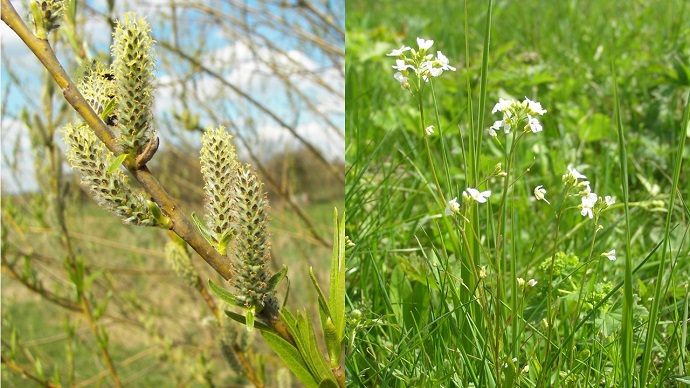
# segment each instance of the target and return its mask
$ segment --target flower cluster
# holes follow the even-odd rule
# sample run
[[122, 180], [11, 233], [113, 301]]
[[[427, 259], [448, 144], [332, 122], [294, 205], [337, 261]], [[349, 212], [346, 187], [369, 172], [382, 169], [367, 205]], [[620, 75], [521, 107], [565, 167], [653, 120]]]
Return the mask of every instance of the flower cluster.
[[592, 220], [596, 214], [597, 217], [601, 212], [615, 203], [615, 199], [610, 196], [602, 197], [591, 191], [590, 182], [585, 180], [586, 176], [580, 173], [575, 169], [569, 166], [568, 167], [568, 171], [562, 177], [564, 183], [570, 187], [577, 187], [581, 189], [578, 195], [581, 197], [581, 203], [578, 207], [581, 211], [581, 216], [587, 216]]
[[505, 134], [509, 134], [511, 129], [519, 127], [523, 122], [526, 123], [522, 129], [526, 132], [538, 133], [542, 131], [542, 126], [537, 117], [542, 115], [547, 112], [539, 102], [533, 101], [525, 97], [524, 101], [520, 102], [516, 100], [505, 100], [501, 98], [492, 110], [493, 114], [500, 112], [503, 116], [502, 120], [495, 121], [488, 131], [493, 138], [497, 137], [497, 131], [502, 129]]
[[[392, 56], [397, 57], [395, 66], [391, 66], [398, 72], [393, 75], [400, 84], [403, 89], [409, 90], [411, 86], [409, 82], [410, 68], [416, 76], [428, 82], [431, 77], [439, 77], [445, 70], [456, 71], [455, 67], [449, 65], [449, 60], [441, 51], [437, 51], [436, 56], [427, 53], [433, 44], [434, 40], [427, 40], [417, 37], [418, 51], [408, 46], [403, 46], [388, 53], [387, 56]], [[405, 53], [409, 51], [411, 55], [409, 58]]]
[[[486, 191], [480, 192], [479, 190], [472, 188], [467, 188], [462, 195], [464, 205], [468, 206], [474, 203], [486, 203], [491, 194], [491, 191]], [[457, 197], [456, 197], [449, 201], [447, 206], [445, 210], [445, 214], [448, 215], [457, 214], [461, 213], [461, 207], [457, 200]]]

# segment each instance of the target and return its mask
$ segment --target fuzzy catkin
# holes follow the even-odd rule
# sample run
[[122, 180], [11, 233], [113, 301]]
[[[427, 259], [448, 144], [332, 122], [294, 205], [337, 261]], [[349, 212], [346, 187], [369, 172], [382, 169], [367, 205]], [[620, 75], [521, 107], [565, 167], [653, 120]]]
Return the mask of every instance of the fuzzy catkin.
[[60, 27], [59, 22], [65, 10], [65, 0], [41, 0], [34, 3], [38, 6], [38, 11], [42, 14], [43, 22], [43, 26], [39, 27], [36, 20], [32, 20], [34, 32], [36, 34], [41, 34], [42, 29], [46, 34]]
[[[204, 182], [204, 190], [206, 198], [206, 219], [215, 244], [224, 240], [226, 236], [232, 233], [234, 224], [231, 209], [234, 202], [232, 190], [230, 186], [237, 168], [236, 155], [230, 136], [222, 126], [217, 128], [208, 128], [202, 136], [202, 146], [200, 160], [202, 174]], [[218, 251], [224, 252], [225, 247], [215, 246]]]
[[253, 171], [247, 166], [239, 166], [236, 173], [233, 177], [233, 193], [235, 201], [232, 211], [237, 221], [234, 239], [228, 254], [232, 261], [232, 265], [236, 275], [232, 280], [233, 284], [238, 291], [237, 297], [247, 308], [254, 307], [258, 313], [269, 305], [277, 310], [277, 302], [274, 291], [269, 288], [268, 282], [271, 276], [267, 267], [270, 257], [270, 245], [267, 228], [269, 220], [267, 213], [268, 203], [266, 195], [262, 190], [263, 185]]
[[188, 253], [186, 247], [177, 242], [171, 241], [165, 244], [165, 255], [171, 266], [178, 276], [184, 279], [188, 285], [194, 288], [198, 288], [201, 284], [201, 280], [192, 264]]
[[122, 20], [118, 22], [113, 33], [113, 44], [111, 50], [114, 60], [112, 65], [114, 76], [117, 123], [120, 134], [118, 141], [124, 152], [137, 156], [146, 146], [155, 134], [152, 124], [153, 116], [152, 111], [154, 87], [154, 69], [153, 42], [150, 27], [144, 18], [137, 18], [134, 13], [129, 12], [124, 15]]
[[[80, 83], [79, 88], [85, 99], [98, 115], [102, 116], [106, 108], [115, 95], [112, 70], [100, 61], [93, 61], [90, 67], [86, 70], [85, 75]], [[105, 120], [106, 124], [113, 125], [115, 120], [114, 112], [111, 112]]]
[[112, 212], [121, 218], [124, 224], [143, 226], [162, 226], [149, 211], [149, 201], [141, 194], [132, 190], [124, 173], [119, 167], [111, 173], [107, 172], [114, 159], [114, 155], [104, 146], [86, 124], [75, 126], [69, 123], [64, 129], [64, 138], [67, 145], [67, 158], [72, 167], [80, 172], [81, 182], [91, 193], [101, 207]]

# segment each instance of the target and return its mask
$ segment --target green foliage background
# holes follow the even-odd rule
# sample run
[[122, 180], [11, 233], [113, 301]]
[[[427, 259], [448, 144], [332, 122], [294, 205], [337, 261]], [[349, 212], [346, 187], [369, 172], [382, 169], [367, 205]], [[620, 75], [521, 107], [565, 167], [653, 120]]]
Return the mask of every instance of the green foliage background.
[[[573, 165], [588, 176], [597, 193], [622, 199], [616, 130], [612, 62], [616, 64], [618, 90], [629, 158], [633, 266], [639, 264], [664, 236], [665, 204], [668, 199], [675, 152], [690, 83], [690, 5], [685, 1], [495, 1], [493, 5], [486, 112], [477, 112], [487, 1], [382, 2], [348, 1], [346, 5], [347, 187], [348, 234], [357, 244], [349, 257], [348, 303], [363, 316], [353, 321], [352, 347], [347, 366], [353, 386], [429, 386], [437, 384], [467, 386], [468, 380], [454, 375], [465, 360], [446, 309], [451, 294], [439, 282], [444, 251], [450, 256], [448, 272], [457, 264], [440, 220], [444, 211], [432, 200], [430, 175], [415, 103], [393, 78], [394, 59], [385, 54], [404, 45], [416, 47], [415, 37], [435, 40], [431, 51], [441, 50], [458, 70], [434, 79], [433, 88], [444, 134], [431, 137], [431, 149], [440, 150], [443, 141], [450, 152], [445, 158], [435, 155], [436, 166], [448, 165], [447, 175], [441, 174], [441, 185], [452, 199], [466, 189], [462, 150], [467, 148], [471, 116], [475, 127], [478, 114], [484, 115], [486, 128], [496, 119], [489, 111], [498, 98], [535, 99], [549, 112], [540, 119], [545, 131], [527, 138], [518, 146], [516, 171], [527, 172], [514, 189], [514, 213], [510, 215], [518, 229], [512, 231], [520, 275], [541, 281], [526, 308], [526, 315], [543, 296], [546, 279], [538, 266], [546, 259], [552, 242], [553, 210], [531, 200], [533, 187], [543, 184], [549, 191], [546, 198], [557, 197], [567, 165]], [[690, 152], [685, 148], [671, 243], [671, 265], [664, 278], [669, 280], [664, 296], [662, 321], [677, 322], [688, 300], [687, 287], [690, 274], [687, 200], [690, 196]], [[559, 249], [585, 256], [590, 242], [577, 208], [568, 210], [560, 226], [565, 236]], [[622, 208], [608, 216], [595, 252], [626, 246]], [[677, 358], [683, 347], [673, 324], [661, 326], [660, 343], [653, 354], [688, 369], [688, 358]], [[635, 274], [635, 293], [643, 307], [648, 307], [659, 260], [656, 255]], [[503, 153], [485, 132], [479, 169], [488, 176]], [[623, 281], [622, 258], [596, 270], [614, 284]], [[666, 386], [673, 374], [681, 373], [661, 361], [654, 365], [655, 384]], [[619, 383], [620, 365], [605, 363], [598, 365], [613, 386]], [[619, 317], [606, 321], [612, 331], [620, 327]], [[575, 342], [592, 340], [592, 327]], [[620, 298], [615, 297], [612, 315], [618, 314]], [[677, 346], [666, 355], [669, 336]], [[612, 358], [619, 351], [616, 345], [606, 351]], [[428, 123], [435, 123], [433, 109], [428, 109]], [[427, 90], [425, 104], [431, 106], [431, 91]], [[644, 319], [643, 310], [636, 310], [635, 319]]]

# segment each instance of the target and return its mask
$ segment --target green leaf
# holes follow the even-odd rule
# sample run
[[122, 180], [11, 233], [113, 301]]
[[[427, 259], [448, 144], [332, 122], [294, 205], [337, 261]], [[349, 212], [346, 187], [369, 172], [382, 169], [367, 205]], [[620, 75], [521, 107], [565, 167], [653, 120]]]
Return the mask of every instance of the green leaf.
[[192, 211], [191, 216], [193, 222], [204, 238], [210, 245], [215, 247], [215, 243], [212, 238], [210, 232], [206, 227], [198, 218], [194, 212], [193, 213]]
[[[230, 318], [241, 324], [246, 325], [246, 317], [242, 315], [229, 310], [225, 310], [225, 314]], [[260, 321], [254, 321], [254, 328], [259, 329], [257, 330], [263, 331], [276, 332], [273, 328], [265, 324]]]
[[297, 343], [299, 350], [313, 374], [322, 378], [326, 378], [332, 375], [329, 365], [324, 357], [322, 356], [317, 343], [313, 325], [308, 313], [305, 308], [304, 315], [298, 313], [297, 320], [298, 337], [302, 340]]
[[329, 298], [329, 306], [330, 316], [332, 320], [341, 343], [344, 337], [345, 323], [345, 295], [346, 291], [345, 276], [345, 213], [339, 223], [337, 209], [334, 209], [334, 244], [331, 263], [331, 268]]
[[[233, 231], [227, 231], [220, 237], [216, 248], [219, 253], [225, 255], [226, 253], [227, 247], [234, 237], [234, 233], [231, 232]], [[209, 237], [210, 239], [210, 234]]]
[[319, 385], [319, 388], [339, 388], [339, 385], [332, 379], [325, 379], [321, 381]]
[[240, 307], [245, 307], [243, 303], [237, 300], [237, 298], [230, 292], [214, 283], [209, 279], [208, 282], [210, 288], [213, 293], [226, 303]]
[[287, 274], [287, 270], [288, 270], [287, 266], [283, 265], [283, 267], [272, 276], [269, 280], [267, 284], [268, 284], [268, 289], [269, 291], [273, 291], [282, 280], [283, 279], [284, 279]]
[[329, 317], [324, 324], [324, 331], [325, 341], [329, 357], [331, 369], [336, 369], [339, 365], [340, 357], [342, 350], [342, 344], [341, 340], [331, 319]]
[[690, 385], [690, 376], [672, 376], [671, 378], [681, 383], [683, 383], [687, 385]]
[[160, 208], [156, 203], [152, 201], [148, 201], [148, 208], [151, 213], [156, 220], [162, 228], [166, 229], [170, 229], [172, 226], [172, 222], [171, 218], [163, 214]]
[[115, 98], [113, 98], [109, 100], [100, 116], [101, 119], [105, 122], [107, 118], [114, 110], [116, 106], [116, 102]]
[[591, 142], [600, 141], [611, 129], [611, 120], [609, 116], [600, 113], [596, 113], [587, 117], [579, 123], [578, 130], [578, 135], [583, 142]]
[[116, 157], [110, 165], [107, 171], [107, 174], [111, 175], [112, 174], [121, 166], [128, 155], [127, 153], [123, 153]]
[[99, 320], [105, 311], [110, 300], [112, 296], [112, 290], [108, 290], [108, 291], [105, 297], [97, 303], [95, 309], [94, 307], [93, 316], [94, 320], [97, 321]]
[[261, 334], [268, 344], [285, 363], [287, 366], [304, 385], [308, 388], [316, 388], [320, 386], [315, 378], [311, 374], [305, 364], [299, 351], [292, 345], [279, 336], [269, 332], [261, 332]]
[[254, 328], [255, 318], [255, 306], [252, 306], [252, 307], [248, 309], [245, 311], [246, 327], [248, 332], [252, 332]]
[[35, 25], [35, 33], [37, 38], [42, 39], [46, 39], [47, 35], [46, 33], [44, 16], [37, 2], [33, 1], [29, 4]]
[[319, 311], [320, 311], [322, 325], [325, 323], [326, 319], [331, 316], [329, 307], [325, 297], [315, 277], [312, 266], [309, 270], [310, 277], [315, 288], [318, 294]]

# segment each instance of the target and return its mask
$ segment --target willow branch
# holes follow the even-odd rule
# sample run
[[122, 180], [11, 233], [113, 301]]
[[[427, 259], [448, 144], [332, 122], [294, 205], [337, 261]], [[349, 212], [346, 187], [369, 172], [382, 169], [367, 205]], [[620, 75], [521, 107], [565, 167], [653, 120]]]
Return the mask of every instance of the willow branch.
[[[39, 60], [48, 71], [61, 89], [65, 98], [91, 128], [108, 149], [116, 155], [121, 154], [116, 146], [114, 134], [92, 108], [79, 91], [76, 85], [61, 65], [48, 41], [35, 37], [20, 17], [9, 0], [2, 0], [1, 18], [20, 38]], [[136, 168], [128, 163], [127, 167], [130, 172], [152, 199], [171, 219], [173, 223], [171, 229], [191, 246], [213, 269], [226, 279], [230, 279], [233, 275], [227, 258], [215, 251], [202, 236], [150, 172], [146, 166]]]

